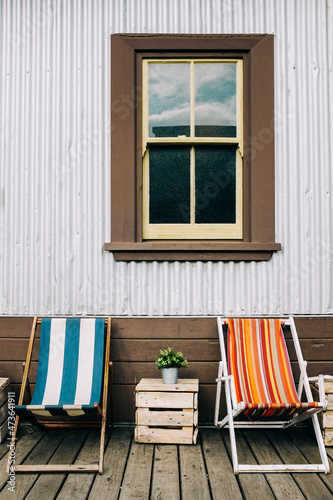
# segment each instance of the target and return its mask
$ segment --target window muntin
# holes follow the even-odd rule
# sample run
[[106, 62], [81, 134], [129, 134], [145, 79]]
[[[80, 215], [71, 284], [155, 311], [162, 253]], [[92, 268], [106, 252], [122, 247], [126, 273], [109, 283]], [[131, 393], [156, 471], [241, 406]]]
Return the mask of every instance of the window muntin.
[[242, 60], [232, 59], [150, 59], [145, 59], [143, 66], [143, 239], [241, 239], [243, 235], [242, 204], [243, 181], [242, 164], [243, 134]]

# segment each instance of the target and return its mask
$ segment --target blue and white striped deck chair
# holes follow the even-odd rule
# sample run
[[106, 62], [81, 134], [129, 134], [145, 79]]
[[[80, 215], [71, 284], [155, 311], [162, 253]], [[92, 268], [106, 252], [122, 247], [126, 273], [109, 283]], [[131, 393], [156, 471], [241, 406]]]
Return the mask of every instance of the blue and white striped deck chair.
[[[40, 423], [40, 417], [44, 418], [43, 425], [51, 427], [75, 427], [75, 425], [89, 427], [98, 425], [101, 429], [101, 438], [99, 464], [85, 465], [72, 464], [68, 465], [45, 465], [35, 466], [19, 465], [14, 468], [19, 472], [81, 471], [102, 472], [103, 468], [106, 422], [107, 418], [107, 399], [111, 326], [111, 318], [44, 318], [40, 319], [36, 317], [33, 324], [19, 401], [16, 407], [17, 419], [16, 432], [19, 415], [32, 415]], [[37, 324], [41, 323], [40, 343], [37, 375], [34, 393], [30, 403], [22, 404], [28, 380], [28, 374]], [[101, 418], [92, 422], [83, 421], [79, 422], [77, 418], [74, 424], [68, 417], [79, 417], [92, 412], [98, 413]], [[66, 416], [66, 421], [45, 421], [45, 417]], [[107, 333], [105, 342], [105, 328], [107, 324]]]

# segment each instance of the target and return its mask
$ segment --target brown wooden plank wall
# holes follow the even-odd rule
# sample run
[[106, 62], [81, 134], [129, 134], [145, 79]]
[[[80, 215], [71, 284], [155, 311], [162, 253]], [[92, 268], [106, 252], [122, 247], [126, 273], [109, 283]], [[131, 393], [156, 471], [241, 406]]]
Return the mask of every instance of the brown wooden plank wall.
[[[142, 377], [160, 377], [161, 373], [155, 369], [155, 360], [159, 350], [170, 346], [182, 351], [189, 361], [190, 368], [180, 370], [180, 378], [200, 378], [199, 403], [200, 423], [212, 423], [213, 419], [216, 387], [215, 382], [220, 354], [216, 322], [216, 318], [198, 318], [186, 317], [172, 318], [118, 317], [112, 319], [111, 359], [114, 364], [114, 414], [116, 422], [133, 422], [135, 409], [134, 398], [134, 388]], [[304, 356], [308, 363], [308, 372], [310, 376], [321, 373], [333, 375], [333, 317], [313, 317], [311, 318], [296, 318], [296, 324]], [[22, 374], [22, 362], [25, 358], [33, 318], [9, 317], [0, 317], [0, 377], [9, 377], [14, 390], [18, 392]], [[36, 375], [38, 348], [38, 339], [34, 351], [30, 380], [33, 385]], [[291, 359], [296, 380], [299, 374], [295, 361], [295, 354], [291, 348]]]

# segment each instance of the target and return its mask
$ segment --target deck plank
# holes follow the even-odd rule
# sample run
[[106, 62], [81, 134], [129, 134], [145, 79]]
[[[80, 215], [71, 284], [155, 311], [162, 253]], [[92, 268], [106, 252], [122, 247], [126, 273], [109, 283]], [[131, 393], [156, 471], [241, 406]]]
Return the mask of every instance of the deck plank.
[[[310, 463], [315, 463], [316, 460], [319, 460], [319, 455], [317, 443], [315, 439], [306, 432], [302, 431], [299, 429], [293, 429], [292, 431], [288, 429], [288, 435], [293, 437], [297, 439], [297, 445], [302, 451], [306, 458]], [[333, 462], [330, 456], [333, 452], [333, 448], [327, 448], [328, 459], [330, 467], [330, 472], [331, 473], [327, 474], [322, 473], [318, 475], [330, 491], [333, 497]]]
[[[88, 430], [71, 430], [66, 436], [63, 442], [62, 442], [49, 462], [49, 464], [71, 464], [75, 459], [88, 434]], [[40, 498], [54, 498], [66, 478], [66, 473], [42, 473], [35, 483], [27, 496], [27, 500], [32, 500]]]
[[[75, 498], [85, 498], [88, 494], [95, 476], [95, 474], [90, 472], [85, 473], [82, 472], [78, 473], [69, 473], [57, 497], [58, 500], [72, 500]], [[98, 464], [99, 449], [100, 443], [100, 430], [91, 430], [85, 442], [83, 447], [74, 463], [81, 464]]]
[[[243, 431], [244, 436], [249, 444], [252, 451], [255, 456], [258, 463], [266, 465], [279, 464], [283, 463], [263, 432], [254, 430], [250, 430], [246, 431]], [[270, 486], [274, 495], [277, 500], [283, 500], [288, 498], [292, 498], [296, 500], [304, 500], [304, 496], [300, 491], [290, 473], [283, 473], [279, 474], [275, 473], [264, 474]]]
[[133, 428], [114, 428], [113, 430], [105, 452], [104, 463], [104, 470], [102, 475], [97, 475], [88, 498], [91, 500], [99, 499], [117, 500], [126, 464], [128, 454], [133, 434]]
[[[8, 445], [10, 445], [11, 436], [10, 436], [8, 432], [7, 436], [1, 444], [0, 442], [0, 461], [8, 452]], [[20, 427], [19, 428], [17, 435], [17, 438], [18, 440], [27, 432]]]
[[179, 446], [180, 471], [181, 485], [181, 496], [182, 500], [192, 500], [196, 498], [203, 500], [210, 500], [211, 498], [203, 457], [200, 444], [200, 437], [197, 445], [183, 445]]
[[[293, 498], [298, 499], [324, 500], [333, 498], [333, 474], [300, 473], [266, 474], [253, 473], [234, 475], [232, 471], [229, 436], [228, 431], [201, 427], [199, 443], [195, 445], [160, 445], [134, 443], [132, 427], [114, 427], [106, 447], [104, 474], [84, 473], [56, 474], [16, 473], [15, 495], [7, 489], [5, 471], [7, 455], [0, 460], [0, 471], [1, 499], [11, 498], [32, 500], [36, 498], [71, 500], [75, 498], [101, 498], [128, 500], [135, 498], [157, 500], [190, 500], [198, 498], [202, 500], [248, 500]], [[95, 457], [97, 464], [100, 431], [91, 431], [85, 440], [86, 431], [60, 431], [50, 430], [45, 433], [35, 428], [22, 428], [22, 436], [18, 441], [16, 457], [17, 463], [70, 463], [77, 456], [77, 463], [90, 463]], [[318, 458], [316, 442], [305, 428], [282, 431], [276, 430], [268, 431], [256, 430], [236, 431], [238, 449], [240, 462], [251, 463], [301, 463], [316, 462]], [[333, 450], [328, 448], [328, 453], [332, 458]], [[331, 467], [333, 462], [329, 459]]]
[[[251, 500], [266, 499], [264, 500], [274, 499], [274, 496], [267, 482], [264, 474], [260, 473], [242, 473], [238, 475], [238, 480], [243, 494], [247, 500]], [[246, 442], [242, 431], [238, 430], [236, 432], [236, 442], [237, 446], [239, 463], [250, 464], [257, 464], [255, 458]], [[231, 448], [230, 444], [229, 433], [222, 432], [222, 435], [225, 445], [228, 450], [230, 457], [231, 455]]]
[[330, 460], [333, 461], [333, 447], [326, 447], [327, 454]]
[[153, 472], [152, 485], [151, 500], [180, 500], [179, 481], [178, 454], [176, 445], [155, 445], [155, 450], [153, 466]]
[[128, 500], [133, 498], [142, 499], [148, 499], [149, 495], [153, 459], [154, 445], [150, 444], [149, 445], [132, 442], [129, 456], [120, 495], [119, 500]]
[[[44, 436], [46, 432], [39, 429], [37, 429], [33, 432], [27, 432], [27, 430], [20, 430], [18, 435], [22, 436], [17, 442], [15, 453], [16, 464], [21, 464], [29, 454], [31, 451]], [[7, 461], [8, 459], [8, 453], [0, 460], [0, 490], [3, 488], [7, 481], [8, 477], [6, 474]], [[10, 444], [9, 440], [7, 443]]]
[[[46, 433], [46, 434], [38, 443], [24, 462], [27, 465], [46, 464], [50, 459], [64, 438], [66, 433], [65, 431], [57, 431], [53, 430]], [[24, 498], [38, 478], [38, 473], [16, 473], [15, 500], [20, 500]], [[1, 493], [1, 499], [13, 499], [13, 493], [7, 489]]]
[[[290, 439], [287, 433], [283, 431], [276, 430], [274, 431], [267, 431], [267, 435], [279, 454], [283, 461], [288, 464], [309, 464], [299, 449], [301, 443], [294, 429]], [[332, 500], [332, 495], [328, 489], [318, 476], [316, 473], [292, 473], [292, 475], [306, 499], [313, 500], [317, 499], [324, 500]], [[305, 432], [304, 430], [300, 432]]]
[[232, 465], [223, 441], [219, 432], [214, 429], [200, 429], [200, 434], [202, 442], [202, 446], [210, 483], [212, 495], [214, 500], [242, 500], [242, 495], [236, 477], [233, 472]]

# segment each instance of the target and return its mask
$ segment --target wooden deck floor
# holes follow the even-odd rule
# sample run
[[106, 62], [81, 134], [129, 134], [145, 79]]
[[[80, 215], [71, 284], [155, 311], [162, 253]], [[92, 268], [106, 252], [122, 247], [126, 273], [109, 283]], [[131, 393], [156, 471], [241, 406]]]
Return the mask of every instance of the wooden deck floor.
[[[285, 474], [241, 474], [235, 478], [231, 467], [228, 431], [220, 432], [213, 428], [200, 428], [198, 445], [146, 445], [134, 443], [132, 427], [116, 427], [108, 432], [104, 475], [83, 473], [61, 474], [17, 474], [15, 480], [15, 494], [9, 490], [5, 473], [8, 440], [0, 445], [0, 498], [39, 500], [65, 499], [116, 500], [143, 499], [166, 500], [235, 500], [242, 499], [251, 500], [288, 499], [333, 499], [333, 471], [329, 475], [309, 473]], [[16, 463], [47, 463], [74, 462], [77, 458], [82, 462], [89, 462], [97, 456], [99, 440], [97, 431], [51, 431], [45, 432], [26, 426], [21, 432], [16, 450]], [[305, 428], [288, 432], [278, 431], [265, 432], [259, 431], [238, 432], [239, 454], [249, 463], [269, 463], [280, 461], [299, 463], [316, 460], [318, 456], [315, 443]], [[333, 449], [328, 449], [332, 469]]]

